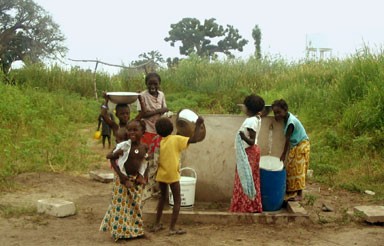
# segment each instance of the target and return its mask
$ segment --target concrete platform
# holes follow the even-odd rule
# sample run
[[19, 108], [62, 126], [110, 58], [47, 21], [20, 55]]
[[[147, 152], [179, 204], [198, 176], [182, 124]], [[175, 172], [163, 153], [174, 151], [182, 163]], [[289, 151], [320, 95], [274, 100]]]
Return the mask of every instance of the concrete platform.
[[362, 216], [365, 220], [366, 221], [370, 223], [384, 223], [384, 206], [357, 206], [353, 208], [355, 212], [362, 215]]
[[106, 183], [112, 182], [114, 178], [114, 173], [112, 171], [98, 170], [94, 170], [89, 172], [89, 175], [91, 179], [101, 182]]
[[[210, 203], [196, 202], [192, 208], [181, 208], [178, 221], [180, 223], [201, 223], [224, 224], [251, 224], [255, 223], [268, 224], [281, 224], [294, 223], [305, 224], [310, 222], [309, 217], [304, 208], [298, 209], [290, 209], [284, 208], [278, 211], [258, 213], [234, 213], [228, 212], [229, 204]], [[156, 214], [157, 199], [150, 199], [145, 202], [143, 208], [143, 218], [150, 223], [154, 223]], [[162, 219], [163, 223], [169, 223], [172, 212], [172, 207], [168, 205], [164, 210]]]

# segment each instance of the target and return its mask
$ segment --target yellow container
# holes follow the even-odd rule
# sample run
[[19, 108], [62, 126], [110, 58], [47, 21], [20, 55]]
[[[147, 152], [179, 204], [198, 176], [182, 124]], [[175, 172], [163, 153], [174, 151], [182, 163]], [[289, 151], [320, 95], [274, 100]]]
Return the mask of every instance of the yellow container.
[[101, 131], [95, 131], [94, 136], [93, 136], [95, 140], [99, 140], [101, 137]]

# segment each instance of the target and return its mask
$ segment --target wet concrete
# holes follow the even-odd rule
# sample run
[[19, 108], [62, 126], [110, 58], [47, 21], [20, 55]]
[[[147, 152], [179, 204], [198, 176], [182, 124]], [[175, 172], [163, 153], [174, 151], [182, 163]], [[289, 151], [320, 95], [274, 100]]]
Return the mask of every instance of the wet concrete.
[[[229, 207], [229, 204], [223, 203], [196, 202], [192, 207], [182, 207], [179, 214], [178, 223], [195, 223], [218, 224], [251, 224], [255, 223], [266, 224], [281, 224], [294, 223], [305, 224], [310, 222], [309, 217], [304, 208], [296, 209], [299, 205], [295, 203], [293, 206], [287, 205], [287, 207], [277, 211], [266, 211], [262, 213], [233, 213], [228, 211]], [[156, 211], [157, 199], [153, 198], [144, 202], [143, 211], [143, 217], [149, 224], [153, 224], [156, 216]], [[172, 206], [166, 205], [163, 212], [162, 221], [164, 223], [169, 223], [172, 212]]]

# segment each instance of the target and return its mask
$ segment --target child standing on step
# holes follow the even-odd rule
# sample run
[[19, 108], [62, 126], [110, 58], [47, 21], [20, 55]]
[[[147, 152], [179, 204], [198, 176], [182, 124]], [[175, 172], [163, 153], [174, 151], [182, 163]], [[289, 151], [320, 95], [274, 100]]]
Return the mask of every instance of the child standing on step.
[[159, 184], [161, 195], [158, 202], [157, 209], [156, 221], [151, 231], [155, 232], [163, 228], [161, 223], [160, 223], [164, 207], [168, 197], [168, 185], [170, 186], [174, 200], [174, 204], [172, 214], [169, 230], [169, 235], [177, 235], [186, 233], [186, 231], [181, 229], [176, 229], [176, 224], [181, 206], [180, 183], [180, 158], [181, 152], [187, 148], [190, 143], [196, 143], [199, 135], [201, 126], [204, 122], [203, 118], [199, 116], [196, 122], [194, 135], [191, 138], [178, 135], [170, 135], [173, 131], [173, 125], [170, 119], [166, 117], [163, 117], [158, 120], [155, 125], [157, 133], [162, 137], [160, 144], [158, 171], [157, 170], [156, 180]]
[[260, 190], [260, 171], [259, 167], [260, 157], [260, 148], [257, 141], [261, 126], [261, 119], [260, 115], [264, 108], [265, 104], [264, 100], [259, 96], [252, 94], [244, 98], [244, 104], [243, 111], [247, 116], [236, 135], [236, 167], [233, 194], [231, 201], [230, 210], [232, 212], [256, 212], [261, 213], [262, 211], [261, 195]]

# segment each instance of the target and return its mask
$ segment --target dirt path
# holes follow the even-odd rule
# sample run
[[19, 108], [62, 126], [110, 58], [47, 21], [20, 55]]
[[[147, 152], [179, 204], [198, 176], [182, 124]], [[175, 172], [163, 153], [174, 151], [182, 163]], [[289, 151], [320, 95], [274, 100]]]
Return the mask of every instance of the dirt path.
[[[15, 180], [22, 188], [12, 193], [4, 193], [0, 195], [0, 213], [0, 245], [94, 245], [116, 245], [107, 233], [98, 233], [99, 226], [110, 200], [111, 185], [90, 180], [87, 175], [72, 175], [60, 173], [27, 173], [18, 176]], [[118, 244], [141, 245], [383, 245], [384, 239], [384, 227], [380, 225], [372, 225], [364, 223], [361, 219], [348, 215], [347, 211], [351, 210], [353, 206], [374, 203], [369, 196], [349, 193], [344, 191], [335, 191], [311, 182], [306, 193], [308, 198], [302, 202], [309, 214], [312, 222], [308, 225], [304, 226], [296, 224], [276, 225], [255, 224], [243, 225], [187, 224], [182, 225], [189, 232], [184, 235], [168, 237], [165, 230], [155, 234], [147, 232], [145, 238], [126, 241], [118, 241]], [[45, 215], [36, 214], [33, 210], [36, 206], [37, 200], [45, 198], [61, 198], [75, 202], [77, 209], [77, 215], [64, 218], [57, 218]], [[334, 212], [324, 212], [320, 209], [324, 203], [333, 208]], [[106, 154], [99, 151], [100, 145], [91, 147], [98, 151], [102, 157]]]

